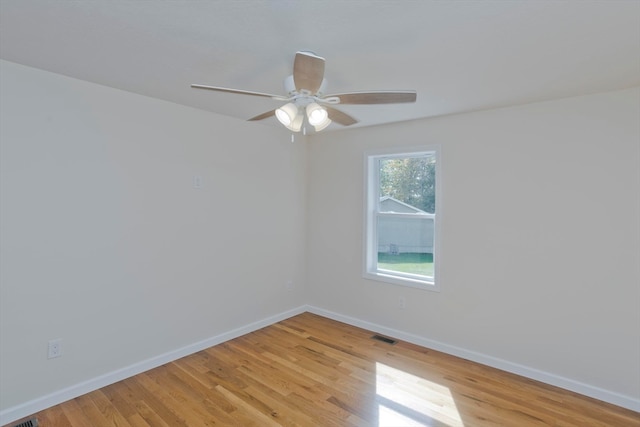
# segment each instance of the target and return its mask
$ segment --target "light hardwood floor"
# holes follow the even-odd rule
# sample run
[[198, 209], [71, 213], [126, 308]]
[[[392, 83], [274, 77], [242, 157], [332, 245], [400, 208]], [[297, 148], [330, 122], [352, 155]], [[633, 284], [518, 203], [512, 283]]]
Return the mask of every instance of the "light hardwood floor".
[[117, 426], [121, 427], [176, 426], [439, 426], [579, 426], [640, 427], [640, 414], [534, 381], [425, 348], [403, 342], [392, 345], [371, 339], [373, 333], [309, 313], [305, 313], [101, 389], [36, 414], [41, 426], [54, 427]]

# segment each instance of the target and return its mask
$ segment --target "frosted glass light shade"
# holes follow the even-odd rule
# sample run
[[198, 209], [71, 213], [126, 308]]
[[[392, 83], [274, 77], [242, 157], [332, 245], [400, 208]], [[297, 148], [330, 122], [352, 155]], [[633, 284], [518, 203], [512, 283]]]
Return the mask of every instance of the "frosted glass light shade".
[[325, 120], [317, 125], [314, 126], [316, 132], [318, 132], [326, 128], [332, 121], [327, 117]]
[[293, 123], [295, 119], [298, 114], [298, 109], [296, 105], [292, 103], [289, 103], [275, 110], [275, 114], [277, 118], [284, 126], [289, 127]]
[[298, 132], [301, 128], [303, 123], [304, 118], [304, 114], [297, 114], [290, 126], [287, 126], [287, 128], [294, 132]]
[[309, 123], [315, 127], [323, 123], [328, 118], [328, 114], [326, 110], [316, 103], [314, 102], [307, 105], [306, 110], [307, 115]]
[[280, 108], [276, 109], [275, 114], [277, 119], [286, 127], [292, 131], [297, 132], [299, 131], [302, 125], [304, 117], [303, 114], [300, 114], [297, 106], [293, 103], [289, 103]]

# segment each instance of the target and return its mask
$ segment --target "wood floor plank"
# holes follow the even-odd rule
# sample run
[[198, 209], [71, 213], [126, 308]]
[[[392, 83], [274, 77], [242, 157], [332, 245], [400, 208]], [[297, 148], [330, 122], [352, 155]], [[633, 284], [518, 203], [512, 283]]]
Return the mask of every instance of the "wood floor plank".
[[36, 417], [39, 421], [41, 425], [51, 427], [66, 427], [71, 425], [71, 421], [67, 418], [61, 406], [55, 406], [51, 408], [36, 415]]
[[144, 373], [131, 378], [124, 380], [124, 384], [130, 389], [132, 393], [138, 397], [136, 406], [145, 420], [157, 423], [158, 419], [172, 427], [188, 427], [183, 418], [173, 412], [172, 408], [175, 408], [176, 405], [171, 405], [170, 399], [165, 395], [156, 395], [153, 391], [148, 389], [146, 385], [149, 381]]
[[165, 422], [161, 415], [155, 412], [154, 409], [149, 406], [143, 401], [136, 401], [135, 406], [139, 415], [149, 426], [154, 427], [172, 427], [166, 422]]
[[109, 399], [105, 394], [105, 390], [102, 389], [86, 395], [90, 397], [94, 405], [100, 412], [106, 421], [106, 424], [122, 427], [131, 427], [131, 426], [127, 418], [123, 415], [121, 411], [128, 409], [127, 406], [119, 405], [114, 405], [112, 400]]
[[545, 384], [402, 341], [392, 345], [371, 339], [373, 332], [308, 313], [304, 313], [79, 397], [36, 414], [42, 427], [166, 427], [209, 426], [274, 427], [278, 426], [371, 427], [394, 425], [466, 427], [511, 426], [518, 427], [552, 426], [575, 427], [640, 427], [640, 414]]
[[[218, 391], [226, 397], [237, 408], [235, 413], [243, 419], [249, 425], [273, 427], [278, 427], [280, 424], [264, 413], [265, 405], [258, 399], [254, 396], [250, 395], [243, 390], [241, 393], [237, 391], [235, 392], [229, 390], [221, 386], [217, 386]], [[259, 402], [259, 406], [255, 404]]]
[[79, 399], [74, 399], [64, 403], [63, 405], [59, 405], [62, 409], [71, 426], [89, 425], [89, 419], [84, 413], [79, 403]]

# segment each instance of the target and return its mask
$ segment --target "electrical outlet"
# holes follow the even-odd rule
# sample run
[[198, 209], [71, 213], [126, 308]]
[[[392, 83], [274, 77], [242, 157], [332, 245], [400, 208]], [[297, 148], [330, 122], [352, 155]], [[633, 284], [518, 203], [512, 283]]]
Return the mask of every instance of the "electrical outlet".
[[193, 178], [193, 188], [196, 189], [202, 189], [203, 185], [203, 181], [202, 176], [198, 175], [194, 175]]
[[406, 300], [404, 296], [400, 296], [398, 302], [398, 307], [401, 309], [405, 309], [406, 307]]
[[290, 280], [286, 282], [286, 288], [288, 291], [292, 291], [294, 287], [293, 281], [291, 280]]
[[61, 339], [57, 339], [53, 340], [48, 341], [48, 359], [57, 358], [62, 356], [61, 341]]

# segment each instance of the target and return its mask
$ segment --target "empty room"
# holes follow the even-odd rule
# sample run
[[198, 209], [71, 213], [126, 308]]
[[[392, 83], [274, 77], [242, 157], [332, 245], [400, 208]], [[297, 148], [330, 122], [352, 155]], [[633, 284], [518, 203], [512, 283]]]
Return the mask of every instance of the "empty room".
[[0, 0], [0, 425], [5, 427], [302, 426], [368, 427], [585, 426], [640, 427], [640, 1], [428, 1], [322, 1]]

